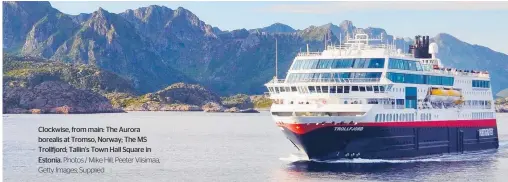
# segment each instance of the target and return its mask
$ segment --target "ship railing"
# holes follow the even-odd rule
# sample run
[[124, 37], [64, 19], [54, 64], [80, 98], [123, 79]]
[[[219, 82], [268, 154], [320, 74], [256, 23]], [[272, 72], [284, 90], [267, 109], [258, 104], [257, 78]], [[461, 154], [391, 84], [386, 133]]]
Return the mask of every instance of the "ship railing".
[[452, 75], [469, 76], [484, 78], [488, 78], [490, 77], [488, 73], [484, 72], [474, 72], [457, 71], [456, 69], [446, 70], [436, 69], [432, 69], [432, 72], [436, 73]]
[[369, 83], [378, 82], [381, 80], [378, 78], [324, 78], [316, 79], [313, 78], [309, 79], [302, 79], [292, 80], [288, 80], [287, 83], [310, 83], [314, 82], [321, 83]]
[[323, 53], [319, 52], [301, 52], [296, 55], [298, 56], [319, 56]]
[[337, 45], [333, 45], [327, 46], [327, 49], [336, 49], [334, 50], [341, 49], [359, 48], [362, 49], [376, 49], [380, 48], [385, 49], [395, 49], [395, 47], [391, 45], [383, 44], [373, 44], [355, 43], [346, 43], [348, 44]]
[[272, 79], [272, 80], [267, 83], [284, 83], [285, 81], [285, 79]]

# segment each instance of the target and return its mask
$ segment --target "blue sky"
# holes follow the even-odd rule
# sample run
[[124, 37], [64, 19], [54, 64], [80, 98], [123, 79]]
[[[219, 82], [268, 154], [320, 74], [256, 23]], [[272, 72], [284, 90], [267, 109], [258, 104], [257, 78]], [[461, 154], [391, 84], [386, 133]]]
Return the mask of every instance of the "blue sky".
[[303, 29], [311, 25], [320, 25], [328, 23], [340, 24], [343, 20], [351, 20], [356, 27], [377, 27], [384, 28], [388, 33], [396, 36], [411, 37], [418, 34], [434, 36], [439, 33], [448, 33], [468, 43], [486, 46], [494, 50], [508, 54], [508, 2], [143, 2], [129, 1], [125, 2], [115, 1], [108, 1], [68, 2], [59, 1], [51, 2], [52, 6], [67, 14], [91, 13], [101, 7], [109, 12], [118, 13], [123, 12], [128, 9], [134, 9], [151, 5], [162, 5], [174, 9], [178, 7], [183, 7], [191, 11], [206, 23], [224, 30], [230, 30], [244, 28], [248, 29], [264, 27], [277, 22], [286, 24], [296, 29]]

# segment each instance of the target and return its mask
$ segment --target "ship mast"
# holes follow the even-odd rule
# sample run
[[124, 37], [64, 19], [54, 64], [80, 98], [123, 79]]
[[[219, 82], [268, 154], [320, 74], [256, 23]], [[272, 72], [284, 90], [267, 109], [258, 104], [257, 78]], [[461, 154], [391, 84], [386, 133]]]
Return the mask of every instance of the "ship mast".
[[276, 46], [275, 44], [276, 48], [275, 46], [276, 50], [276, 52], [275, 59], [276, 57], [275, 62], [275, 79], [277, 79], [278, 75], [278, 42], [276, 37], [275, 41], [276, 40], [275, 42]]

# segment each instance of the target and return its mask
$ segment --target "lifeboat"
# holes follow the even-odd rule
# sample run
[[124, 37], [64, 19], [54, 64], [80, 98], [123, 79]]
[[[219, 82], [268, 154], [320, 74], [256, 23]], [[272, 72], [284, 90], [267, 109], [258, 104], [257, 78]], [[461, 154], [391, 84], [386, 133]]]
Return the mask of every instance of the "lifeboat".
[[457, 90], [449, 90], [438, 88], [432, 88], [431, 91], [431, 95], [440, 96], [444, 96], [459, 97], [461, 96], [461, 92]]
[[458, 90], [450, 89], [436, 88], [432, 88], [430, 92], [430, 100], [436, 102], [441, 102], [450, 103], [459, 104], [463, 103], [463, 98], [461, 92]]

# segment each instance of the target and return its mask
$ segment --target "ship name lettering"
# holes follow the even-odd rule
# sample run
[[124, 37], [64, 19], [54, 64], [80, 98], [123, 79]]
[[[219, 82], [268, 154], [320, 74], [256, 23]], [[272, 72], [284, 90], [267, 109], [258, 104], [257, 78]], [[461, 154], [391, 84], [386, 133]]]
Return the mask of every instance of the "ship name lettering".
[[334, 131], [363, 131], [364, 127], [336, 127], [335, 126]]

